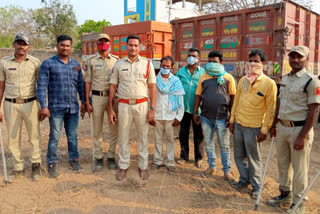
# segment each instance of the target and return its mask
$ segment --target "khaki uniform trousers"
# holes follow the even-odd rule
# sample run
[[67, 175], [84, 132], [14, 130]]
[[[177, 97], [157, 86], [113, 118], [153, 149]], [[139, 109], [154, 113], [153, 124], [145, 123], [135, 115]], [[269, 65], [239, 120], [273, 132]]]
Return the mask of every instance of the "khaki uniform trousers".
[[38, 102], [35, 100], [30, 102], [22, 104], [17, 104], [6, 101], [4, 101], [4, 116], [6, 121], [7, 127], [8, 137], [9, 149], [13, 156], [14, 160], [14, 170], [19, 171], [24, 169], [24, 161], [22, 157], [21, 133], [23, 120], [26, 126], [29, 139], [29, 141], [31, 144], [31, 163], [41, 163], [41, 157], [40, 134], [40, 124], [38, 116], [39, 111], [39, 107]]
[[118, 165], [120, 169], [125, 169], [129, 168], [130, 162], [130, 155], [129, 136], [132, 124], [134, 122], [136, 130], [138, 147], [139, 159], [138, 165], [141, 170], [146, 170], [148, 166], [148, 124], [147, 120], [148, 108], [148, 102], [144, 102], [137, 104], [131, 105], [123, 103], [119, 103], [118, 110], [118, 146], [119, 160]]
[[158, 165], [162, 165], [164, 161], [163, 154], [163, 143], [166, 142], [166, 166], [174, 166], [174, 127], [172, 126], [173, 120], [155, 120], [155, 144], [154, 159], [154, 163]]
[[[104, 120], [107, 115], [106, 109], [108, 104], [108, 98], [109, 97], [92, 95], [92, 102], [93, 112], [92, 114], [93, 118], [93, 123], [94, 151], [94, 155], [96, 159], [100, 159], [104, 157], [102, 145], [103, 133], [103, 128]], [[117, 124], [113, 125], [111, 125], [108, 120], [106, 129], [109, 143], [109, 148], [107, 154], [107, 158], [115, 158], [115, 154], [117, 138]]]
[[294, 150], [294, 142], [298, 136], [303, 127], [302, 126], [296, 127], [286, 127], [279, 123], [277, 138], [276, 142], [278, 166], [279, 174], [279, 188], [284, 191], [293, 191], [294, 198], [292, 202], [296, 204], [302, 195], [304, 191], [308, 185], [308, 173], [310, 158], [310, 154], [312, 146], [314, 136], [313, 127], [309, 132], [306, 138], [304, 149], [299, 151]]

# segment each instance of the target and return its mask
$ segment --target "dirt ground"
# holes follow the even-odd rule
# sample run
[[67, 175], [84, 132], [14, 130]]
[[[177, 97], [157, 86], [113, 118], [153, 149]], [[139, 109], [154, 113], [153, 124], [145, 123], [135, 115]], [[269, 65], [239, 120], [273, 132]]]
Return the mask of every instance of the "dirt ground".
[[[216, 147], [218, 169], [212, 177], [203, 179], [200, 175], [201, 169], [196, 168], [193, 162], [182, 165], [176, 165], [177, 169], [175, 174], [169, 173], [164, 166], [159, 170], [149, 170], [150, 174], [149, 180], [143, 181], [139, 178], [137, 162], [137, 145], [133, 126], [131, 133], [131, 165], [125, 180], [120, 182], [115, 179], [115, 170], [109, 170], [105, 167], [101, 172], [92, 173], [91, 144], [89, 118], [80, 121], [78, 130], [79, 142], [80, 162], [84, 169], [83, 173], [75, 174], [69, 169], [67, 147], [65, 133], [62, 134], [59, 145], [59, 167], [62, 177], [56, 180], [48, 178], [45, 167], [43, 167], [41, 181], [31, 182], [31, 164], [28, 158], [30, 148], [25, 128], [23, 130], [23, 148], [25, 160], [25, 172], [23, 177], [8, 185], [0, 184], [0, 214], [26, 214], [37, 213], [54, 214], [58, 213], [69, 214], [96, 214], [109, 213], [113, 214], [124, 213], [167, 214], [184, 213], [188, 214], [227, 213], [285, 213], [285, 209], [268, 207], [265, 203], [266, 199], [278, 194], [276, 155], [274, 147], [265, 183], [265, 188], [258, 211], [253, 211], [255, 201], [251, 199], [247, 193], [240, 193], [232, 189], [230, 185], [224, 180], [218, 147]], [[320, 144], [319, 124], [315, 130], [316, 135], [312, 150], [309, 174], [309, 182], [320, 168]], [[312, 188], [308, 195], [309, 199], [306, 205], [306, 213], [320, 213], [320, 180], [318, 180]], [[41, 125], [41, 139], [43, 151], [43, 166], [45, 166], [49, 127], [47, 118]], [[11, 172], [13, 165], [12, 157], [8, 150], [6, 128], [5, 124], [2, 124], [3, 135], [9, 172]], [[151, 166], [154, 148], [154, 130], [150, 126], [149, 133], [149, 164]], [[263, 158], [264, 164], [268, 152], [270, 140], [262, 144]], [[232, 150], [232, 171], [237, 179], [239, 175], [233, 160], [233, 148]], [[175, 142], [175, 157], [178, 158], [180, 148], [178, 138]], [[1, 161], [0, 170], [1, 181], [3, 178], [3, 166]], [[105, 135], [104, 151], [107, 151], [108, 146]], [[193, 159], [193, 149], [191, 145], [191, 159]], [[176, 135], [179, 131], [175, 129]], [[233, 144], [231, 139], [231, 149]]]

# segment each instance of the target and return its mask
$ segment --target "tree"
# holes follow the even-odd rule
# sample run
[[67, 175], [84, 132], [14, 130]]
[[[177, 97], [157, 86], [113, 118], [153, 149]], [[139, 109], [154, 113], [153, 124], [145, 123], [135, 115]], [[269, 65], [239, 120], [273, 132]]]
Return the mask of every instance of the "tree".
[[107, 26], [111, 26], [111, 23], [109, 22], [104, 19], [101, 21], [87, 20], [81, 25], [77, 27], [77, 32], [80, 36], [83, 33], [99, 33], [101, 32], [103, 27]]
[[22, 8], [13, 6], [4, 7], [0, 8], [0, 48], [8, 48], [12, 47], [12, 43], [16, 34], [19, 33], [23, 33], [27, 35], [31, 41], [31, 45], [35, 48], [42, 48], [46, 43], [43, 37], [41, 37], [41, 33], [38, 32], [38, 28], [36, 23], [33, 18], [34, 14], [34, 11], [30, 9], [26, 10]]
[[56, 46], [56, 37], [62, 34], [66, 34], [72, 36], [76, 35], [75, 29], [77, 24], [76, 17], [74, 12], [73, 7], [68, 1], [60, 0], [47, 0], [42, 8], [35, 10], [34, 18], [38, 26], [38, 31], [46, 34], [50, 41], [52, 47]]
[[77, 27], [77, 30], [79, 41], [76, 46], [76, 48], [80, 49], [81, 47], [81, 37], [82, 33], [98, 33], [102, 32], [102, 28], [107, 26], [111, 26], [111, 23], [109, 22], [104, 19], [101, 21], [87, 20], [81, 25]]

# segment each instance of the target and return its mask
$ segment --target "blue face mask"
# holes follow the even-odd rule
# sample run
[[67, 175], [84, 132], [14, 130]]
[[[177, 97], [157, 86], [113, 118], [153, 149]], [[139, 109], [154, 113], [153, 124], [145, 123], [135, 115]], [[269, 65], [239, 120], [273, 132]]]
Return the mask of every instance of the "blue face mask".
[[191, 56], [187, 58], [187, 61], [189, 65], [193, 65], [197, 63], [198, 63], [198, 59], [192, 56]]
[[171, 69], [167, 68], [168, 69], [161, 67], [160, 66], [160, 70], [161, 74], [166, 75], [168, 75], [170, 73]]

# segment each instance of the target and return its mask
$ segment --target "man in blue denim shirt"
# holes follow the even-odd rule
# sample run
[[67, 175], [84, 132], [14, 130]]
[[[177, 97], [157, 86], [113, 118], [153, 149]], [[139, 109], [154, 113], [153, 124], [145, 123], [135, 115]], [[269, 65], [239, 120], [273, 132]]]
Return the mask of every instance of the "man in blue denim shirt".
[[[84, 112], [84, 82], [79, 62], [69, 57], [72, 49], [72, 38], [66, 35], [62, 35], [57, 38], [57, 55], [46, 60], [42, 64], [40, 68], [39, 79], [37, 89], [37, 96], [41, 107], [40, 116], [40, 120], [43, 120], [47, 117], [49, 117], [50, 129], [47, 158], [49, 173], [52, 178], [58, 178], [61, 174], [57, 171], [58, 147], [59, 138], [61, 133], [62, 125], [64, 122], [65, 131], [67, 136], [68, 144], [69, 162], [75, 173], [82, 171], [82, 168], [78, 162], [79, 155], [78, 151], [77, 130], [79, 115], [79, 107], [77, 95], [78, 91], [81, 102], [82, 100], [81, 112]], [[48, 94], [48, 105], [47, 102], [47, 92]]]
[[189, 161], [189, 137], [190, 127], [191, 121], [194, 135], [194, 147], [195, 165], [200, 168], [202, 167], [203, 147], [202, 141], [203, 137], [201, 127], [201, 125], [193, 123], [192, 118], [194, 112], [199, 113], [198, 109], [194, 109], [194, 104], [195, 94], [198, 83], [200, 76], [204, 74], [205, 70], [201, 67], [199, 65], [200, 51], [195, 48], [191, 48], [188, 52], [188, 65], [182, 68], [178, 71], [176, 75], [180, 80], [184, 88], [185, 93], [184, 98], [184, 104], [185, 110], [183, 118], [180, 124], [179, 138], [181, 147], [180, 158], [177, 162], [178, 164], [182, 164]]

